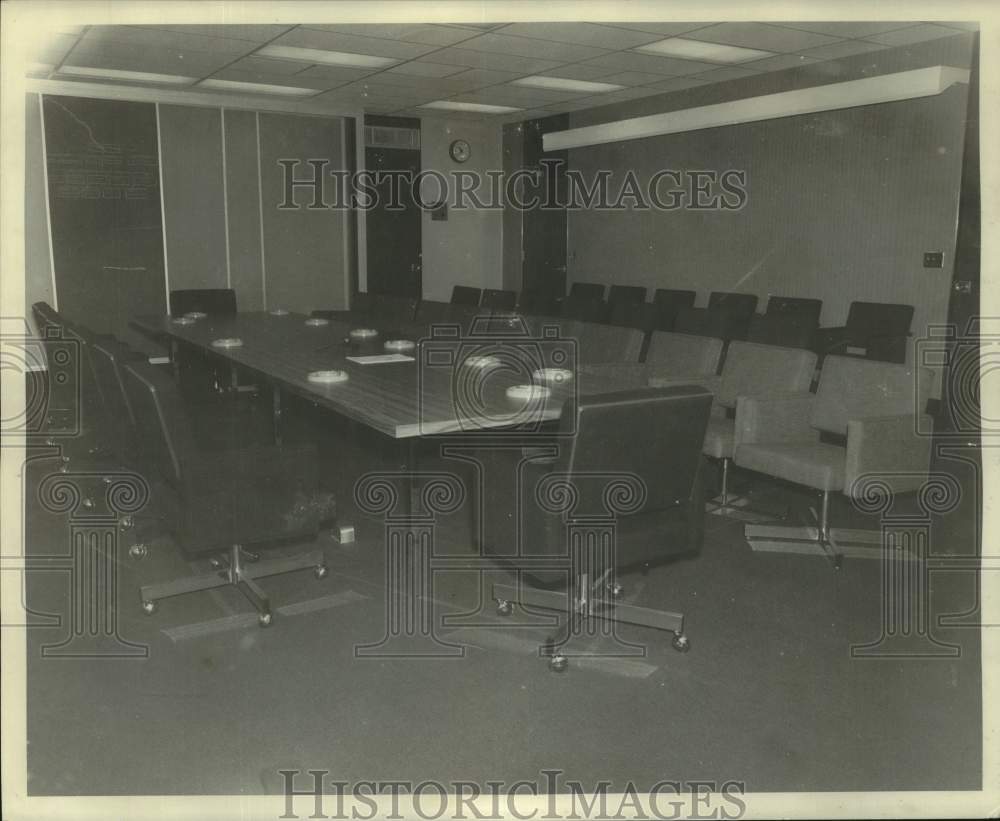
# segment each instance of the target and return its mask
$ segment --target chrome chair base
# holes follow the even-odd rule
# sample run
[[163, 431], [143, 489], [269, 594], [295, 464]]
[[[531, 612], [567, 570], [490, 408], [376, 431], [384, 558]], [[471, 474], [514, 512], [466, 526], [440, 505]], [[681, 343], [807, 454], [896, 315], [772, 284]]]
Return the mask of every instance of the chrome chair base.
[[[672, 645], [677, 652], [687, 652], [690, 648], [690, 641], [684, 633], [684, 615], [676, 612], [651, 609], [623, 603], [617, 600], [623, 593], [621, 585], [608, 581], [611, 571], [607, 571], [590, 584], [587, 574], [580, 575], [577, 589], [580, 595], [573, 599], [569, 591], [544, 590], [526, 585], [493, 584], [492, 592], [499, 615], [507, 616], [512, 613], [514, 604], [570, 613], [572, 618], [569, 636], [575, 635], [578, 627], [584, 620], [597, 619], [607, 622], [624, 623], [666, 631], [673, 634]], [[568, 665], [568, 659], [554, 639], [550, 639], [545, 646], [550, 668], [555, 672], [563, 672]]]
[[213, 589], [231, 585], [237, 587], [256, 608], [260, 627], [269, 626], [273, 619], [269, 598], [255, 580], [261, 578], [311, 568], [319, 580], [327, 576], [327, 569], [321, 548], [298, 555], [258, 561], [238, 544], [232, 546], [227, 555], [227, 561], [214, 562], [214, 567], [212, 571], [156, 584], [141, 586], [140, 591], [143, 611], [148, 615], [153, 615], [159, 600], [194, 592]]

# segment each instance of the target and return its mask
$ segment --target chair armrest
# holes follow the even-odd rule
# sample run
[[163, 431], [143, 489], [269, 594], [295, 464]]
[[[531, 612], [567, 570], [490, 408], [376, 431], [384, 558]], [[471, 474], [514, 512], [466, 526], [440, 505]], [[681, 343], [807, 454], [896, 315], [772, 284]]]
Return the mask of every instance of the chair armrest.
[[903, 414], [898, 415], [862, 418], [848, 421], [845, 486], [848, 496], [855, 481], [864, 474], [877, 473], [880, 481], [886, 482], [894, 493], [918, 488], [925, 480], [929, 470], [931, 451], [931, 436], [918, 434], [917, 430], [932, 430], [932, 423], [928, 415]]
[[647, 383], [649, 387], [655, 387], [659, 388], [666, 387], [693, 385], [703, 387], [715, 395], [718, 391], [722, 378], [716, 374], [696, 374], [681, 376], [651, 373], [648, 378]]
[[766, 397], [740, 396], [737, 400], [735, 428], [735, 445], [765, 443], [809, 443], [817, 441], [818, 433], [809, 425], [815, 395], [807, 392], [774, 393]]

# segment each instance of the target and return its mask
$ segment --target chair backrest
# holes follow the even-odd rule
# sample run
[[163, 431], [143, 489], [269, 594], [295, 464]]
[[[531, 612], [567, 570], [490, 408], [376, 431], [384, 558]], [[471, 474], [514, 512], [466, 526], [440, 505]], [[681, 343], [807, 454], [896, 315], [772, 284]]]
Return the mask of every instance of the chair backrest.
[[693, 306], [696, 298], [696, 292], [692, 290], [671, 289], [657, 288], [654, 295], [653, 303], [656, 307], [656, 330], [669, 331], [674, 330], [674, 325], [678, 311], [682, 308]]
[[106, 424], [113, 434], [110, 444], [112, 451], [129, 464], [136, 457], [136, 420], [127, 394], [123, 369], [124, 364], [143, 361], [141, 356], [116, 340], [96, 340], [89, 346], [91, 362], [101, 393]]
[[567, 318], [590, 322], [603, 322], [607, 318], [608, 310], [607, 303], [602, 299], [592, 298], [571, 295], [562, 301], [560, 315]]
[[386, 294], [374, 294], [372, 300], [370, 315], [374, 320], [385, 323], [395, 323], [404, 324], [411, 323], [414, 319], [419, 301], [415, 298], [409, 297], [403, 297]]
[[755, 312], [758, 300], [758, 296], [754, 294], [731, 292], [711, 292], [709, 299], [708, 308], [713, 309], [725, 308], [731, 315], [748, 318]]
[[636, 328], [648, 333], [657, 328], [657, 308], [654, 304], [645, 302], [621, 301], [610, 306], [609, 324], [618, 326]]
[[716, 374], [724, 345], [720, 339], [672, 332], [655, 331], [651, 335], [645, 363], [658, 374], [686, 377]]
[[136, 423], [136, 440], [138, 456], [144, 467], [155, 475], [175, 485], [182, 481], [183, 465], [187, 456], [196, 452], [192, 434], [182, 400], [170, 375], [147, 363], [129, 362], [122, 367], [127, 398]]
[[541, 316], [559, 316], [559, 305], [556, 297], [533, 290], [522, 290], [518, 296], [516, 306], [517, 311], [522, 314]]
[[810, 319], [818, 325], [823, 305], [822, 300], [810, 298], [801, 298], [773, 295], [769, 297], [765, 311], [765, 315], [792, 315]]
[[577, 321], [572, 329], [577, 339], [577, 361], [584, 364], [615, 363], [638, 363], [643, 346], [644, 333], [639, 329], [589, 322]]
[[170, 314], [175, 316], [194, 311], [199, 311], [211, 315], [231, 315], [237, 313], [237, 303], [235, 291], [231, 289], [183, 289], [170, 291], [169, 306]]
[[646, 299], [646, 288], [642, 286], [611, 285], [608, 294], [608, 301], [609, 305], [614, 305], [620, 302], [644, 302]]
[[484, 289], [480, 305], [481, 307], [493, 310], [506, 311], [512, 311], [515, 307], [517, 300], [517, 296], [515, 292], [511, 290], [493, 289]]
[[361, 316], [370, 314], [374, 306], [374, 301], [373, 296], [366, 292], [357, 291], [352, 298], [350, 308], [351, 312]]
[[746, 337], [747, 341], [770, 345], [800, 348], [812, 348], [818, 326], [818, 320], [805, 313], [779, 313], [754, 314], [751, 318]]
[[457, 324], [467, 331], [473, 320], [478, 316], [489, 316], [489, 311], [477, 306], [424, 300], [418, 305], [415, 320], [418, 324], [442, 323]]
[[817, 356], [812, 351], [739, 341], [734, 341], [729, 344], [716, 395], [716, 402], [723, 407], [735, 407], [738, 396], [766, 396], [778, 392], [808, 392], [815, 371]]
[[460, 285], [454, 285], [450, 300], [451, 304], [468, 305], [479, 306], [482, 295], [482, 289], [476, 287]]
[[592, 300], [604, 300], [606, 286], [598, 283], [574, 282], [570, 287], [569, 297]]
[[701, 460], [701, 450], [713, 395], [697, 385], [663, 388], [647, 388], [582, 397], [575, 403], [570, 399], [564, 407], [560, 423], [563, 430], [575, 424], [575, 433], [559, 457], [556, 470], [567, 474], [579, 492], [578, 510], [592, 515], [602, 511], [607, 490], [609, 474], [629, 474], [627, 481], [636, 491], [633, 515], [679, 507], [690, 499]]
[[854, 343], [864, 345], [869, 338], [875, 336], [905, 336], [909, 333], [914, 309], [912, 305], [856, 301], [851, 303], [846, 325], [848, 339]]
[[827, 356], [824, 360], [810, 422], [812, 426], [819, 430], [842, 435], [846, 434], [848, 422], [854, 419], [891, 415], [917, 415], [925, 413], [931, 378], [930, 369], [842, 356]]

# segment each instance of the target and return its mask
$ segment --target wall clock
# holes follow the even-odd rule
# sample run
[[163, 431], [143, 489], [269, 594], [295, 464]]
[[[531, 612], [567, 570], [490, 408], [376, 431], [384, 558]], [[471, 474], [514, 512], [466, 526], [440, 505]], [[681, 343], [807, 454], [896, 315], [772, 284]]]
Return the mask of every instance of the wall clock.
[[457, 139], [450, 144], [449, 151], [452, 160], [458, 163], [465, 163], [471, 156], [471, 148], [467, 140]]

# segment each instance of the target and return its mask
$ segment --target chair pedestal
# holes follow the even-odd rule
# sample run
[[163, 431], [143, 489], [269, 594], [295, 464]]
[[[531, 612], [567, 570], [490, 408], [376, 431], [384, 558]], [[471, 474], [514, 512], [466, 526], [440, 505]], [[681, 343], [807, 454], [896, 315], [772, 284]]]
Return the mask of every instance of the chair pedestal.
[[[813, 525], [797, 526], [780, 526], [761, 524], [746, 524], [744, 536], [754, 552], [775, 552], [820, 555], [830, 560], [835, 569], [841, 569], [843, 557], [879, 560], [883, 555], [883, 534], [881, 530], [839, 529], [829, 527], [829, 491], [824, 491], [822, 498], [822, 507], [818, 517], [815, 510], [811, 510], [814, 520]], [[908, 549], [898, 548], [899, 557], [908, 560], [917, 560]]]
[[735, 496], [731, 495], [729, 489], [729, 474], [731, 463], [731, 458], [722, 458], [722, 476], [720, 493], [705, 504], [705, 512], [731, 520], [749, 523], [771, 523], [782, 520], [783, 516], [772, 514], [749, 507], [750, 500], [746, 497], [741, 495]]
[[268, 597], [255, 580], [298, 570], [313, 569], [317, 578], [325, 578], [327, 571], [322, 550], [318, 548], [296, 556], [276, 558], [258, 562], [237, 543], [230, 548], [226, 561], [220, 561], [217, 567], [210, 571], [157, 584], [141, 586], [140, 591], [144, 613], [150, 615], [155, 612], [157, 601], [175, 596], [227, 586], [236, 586], [254, 606], [258, 613], [258, 622], [263, 627], [271, 624], [272, 614]]
[[[622, 590], [620, 585], [609, 581], [612, 571], [607, 571], [592, 582], [586, 573], [578, 577], [575, 598], [571, 591], [545, 590], [525, 585], [494, 584], [492, 590], [498, 613], [509, 616], [515, 603], [525, 606], [570, 613], [571, 619], [568, 634], [569, 639], [578, 634], [583, 623], [593, 619], [605, 624], [624, 623], [671, 632], [673, 647], [680, 652], [686, 652], [691, 646], [683, 631], [684, 617], [681, 613], [651, 609], [623, 603], [616, 600]], [[567, 655], [561, 651], [566, 642], [559, 643], [551, 638], [545, 646], [550, 668], [559, 673], [568, 665]]]

